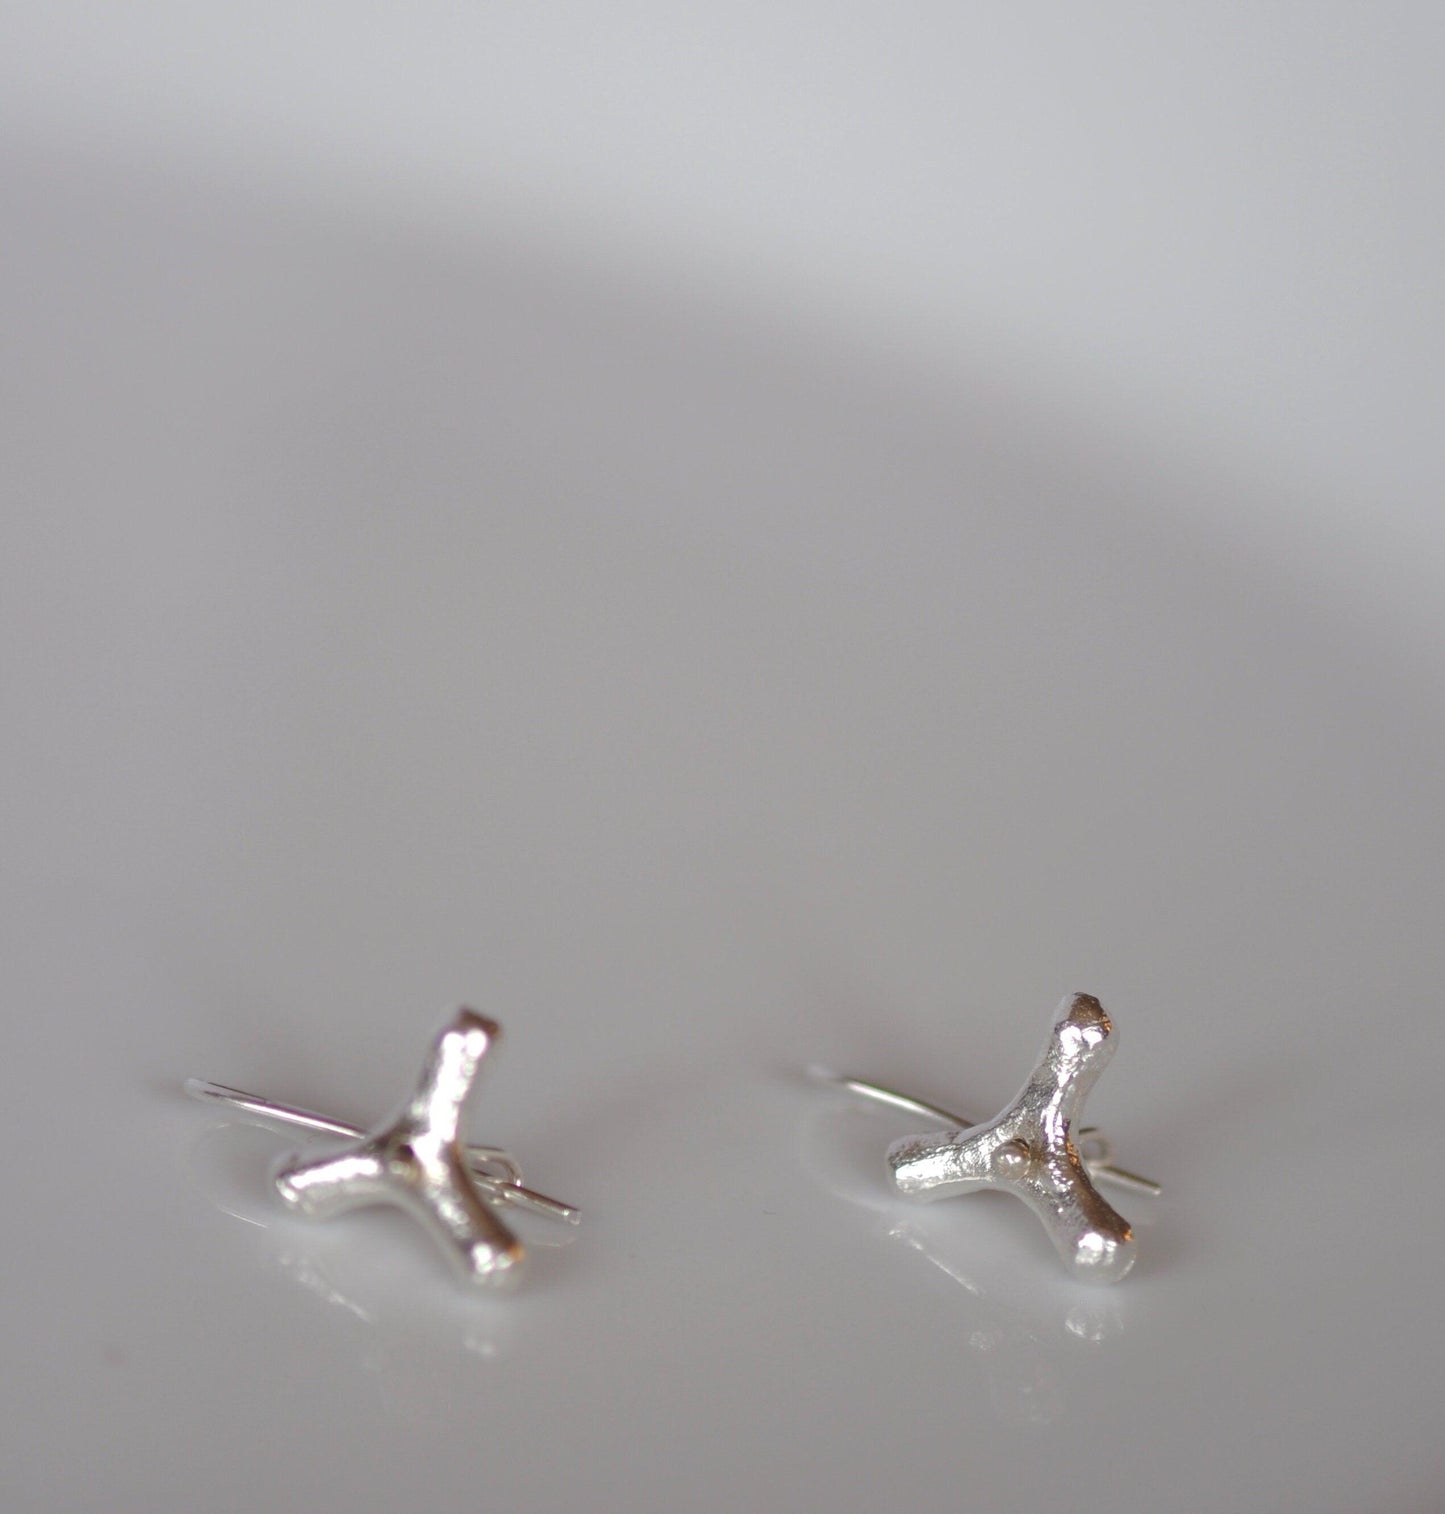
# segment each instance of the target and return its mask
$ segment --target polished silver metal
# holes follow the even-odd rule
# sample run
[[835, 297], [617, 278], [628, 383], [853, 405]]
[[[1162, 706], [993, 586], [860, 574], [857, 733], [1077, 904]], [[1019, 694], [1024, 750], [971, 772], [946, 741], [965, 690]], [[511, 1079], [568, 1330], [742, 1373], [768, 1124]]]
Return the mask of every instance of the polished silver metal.
[[485, 1056], [501, 1035], [500, 1025], [472, 1010], [459, 1007], [435, 1038], [412, 1096], [393, 1119], [369, 1132], [305, 1110], [272, 1102], [223, 1085], [190, 1079], [185, 1090], [198, 1099], [221, 1102], [269, 1120], [342, 1136], [350, 1143], [341, 1151], [316, 1160], [292, 1160], [276, 1176], [277, 1191], [290, 1207], [315, 1218], [327, 1218], [354, 1208], [377, 1203], [395, 1204], [410, 1212], [432, 1234], [466, 1280], [489, 1287], [514, 1281], [526, 1253], [520, 1241], [492, 1210], [491, 1202], [510, 1204], [575, 1224], [581, 1219], [577, 1209], [522, 1186], [520, 1166], [507, 1150], [460, 1144], [461, 1111]]
[[932, 1118], [952, 1128], [939, 1134], [904, 1139], [891, 1145], [886, 1159], [897, 1191], [925, 1202], [985, 1188], [999, 1188], [1021, 1198], [1037, 1213], [1061, 1255], [1077, 1277], [1098, 1283], [1122, 1280], [1135, 1262], [1137, 1248], [1130, 1225], [1100, 1196], [1090, 1176], [1144, 1193], [1158, 1194], [1159, 1184], [1111, 1164], [1109, 1146], [1092, 1126], [1079, 1128], [1080, 1145], [1074, 1141], [1073, 1128], [1085, 1098], [1118, 1044], [1113, 1025], [1097, 999], [1082, 993], [1065, 998], [1040, 1061], [1019, 1095], [994, 1119], [980, 1125], [935, 1106], [858, 1079], [819, 1073], [830, 1082], [868, 1098]]

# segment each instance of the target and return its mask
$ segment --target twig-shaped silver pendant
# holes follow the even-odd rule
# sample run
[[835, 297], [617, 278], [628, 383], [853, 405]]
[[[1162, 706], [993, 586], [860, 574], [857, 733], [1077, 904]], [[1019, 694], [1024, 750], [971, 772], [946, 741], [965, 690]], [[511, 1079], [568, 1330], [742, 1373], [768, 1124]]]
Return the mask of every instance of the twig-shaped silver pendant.
[[500, 1033], [498, 1025], [473, 1011], [462, 1008], [436, 1039], [411, 1097], [392, 1121], [330, 1157], [291, 1164], [277, 1175], [276, 1186], [286, 1204], [312, 1217], [325, 1218], [368, 1204], [393, 1203], [413, 1214], [434, 1236], [465, 1277], [477, 1283], [504, 1282], [523, 1259], [524, 1251], [515, 1234], [495, 1215], [475, 1187], [459, 1139], [461, 1111], [485, 1055]]
[[292, 1159], [276, 1176], [276, 1188], [288, 1206], [311, 1217], [328, 1218], [354, 1208], [380, 1203], [399, 1205], [423, 1224], [467, 1281], [488, 1286], [512, 1282], [525, 1256], [521, 1242], [493, 1210], [494, 1203], [512, 1205], [576, 1224], [577, 1209], [524, 1187], [517, 1159], [501, 1148], [463, 1145], [460, 1138], [461, 1113], [484, 1058], [501, 1034], [499, 1024], [465, 1007], [457, 1009], [434, 1040], [412, 1095], [392, 1120], [368, 1132], [324, 1116], [211, 1082], [188, 1080], [185, 1087], [192, 1096], [238, 1108], [268, 1120], [343, 1136], [349, 1144], [319, 1160]]
[[1135, 1261], [1136, 1245], [1130, 1225], [1097, 1192], [1071, 1133], [1086, 1096], [1114, 1051], [1113, 1024], [1096, 998], [1078, 993], [1064, 1001], [1041, 1059], [1022, 1091], [998, 1116], [982, 1125], [896, 1141], [888, 1151], [888, 1163], [898, 1192], [917, 1199], [935, 1200], [984, 1188], [1002, 1189], [1022, 1199], [1040, 1218], [1059, 1252], [1077, 1276], [1091, 1281], [1112, 1282], [1123, 1278]]

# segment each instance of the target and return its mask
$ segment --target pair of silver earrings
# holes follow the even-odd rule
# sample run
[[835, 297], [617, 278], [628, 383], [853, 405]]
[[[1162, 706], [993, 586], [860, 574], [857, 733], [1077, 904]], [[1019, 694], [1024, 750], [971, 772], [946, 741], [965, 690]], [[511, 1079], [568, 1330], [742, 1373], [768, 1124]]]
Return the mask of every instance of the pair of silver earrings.
[[[525, 1187], [516, 1157], [502, 1148], [462, 1144], [461, 1115], [482, 1063], [501, 1035], [498, 1024], [470, 1009], [458, 1008], [434, 1038], [413, 1092], [397, 1114], [370, 1132], [212, 1082], [188, 1079], [185, 1090], [196, 1098], [228, 1104], [268, 1120], [339, 1136], [347, 1144], [318, 1160], [291, 1159], [276, 1173], [275, 1187], [286, 1206], [312, 1218], [327, 1218], [358, 1207], [389, 1202], [408, 1211], [430, 1232], [467, 1282], [490, 1286], [514, 1282], [525, 1256], [524, 1247], [500, 1214], [508, 1205], [576, 1225], [578, 1209]], [[1152, 1195], [1159, 1185], [1113, 1164], [1108, 1144], [1093, 1127], [1077, 1127], [1084, 1099], [1115, 1050], [1113, 1024], [1096, 998], [1077, 993], [1064, 1001], [1042, 1055], [1020, 1094], [995, 1118], [982, 1124], [863, 1080], [818, 1073], [823, 1080], [861, 1096], [918, 1114], [942, 1127], [937, 1133], [898, 1140], [887, 1151], [887, 1168], [898, 1193], [925, 1202], [990, 1187], [1012, 1193], [1035, 1211], [1071, 1272], [1085, 1281], [1117, 1282], [1133, 1267], [1137, 1249], [1131, 1228], [1093, 1186], [1096, 1180]]]

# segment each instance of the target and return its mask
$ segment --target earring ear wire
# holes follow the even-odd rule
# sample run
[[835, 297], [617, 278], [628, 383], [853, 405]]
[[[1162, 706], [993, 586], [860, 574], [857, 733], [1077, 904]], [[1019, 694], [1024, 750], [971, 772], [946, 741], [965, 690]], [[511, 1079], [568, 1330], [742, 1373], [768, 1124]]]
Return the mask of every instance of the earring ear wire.
[[[965, 1130], [980, 1123], [972, 1118], [890, 1088], [855, 1077], [837, 1073], [826, 1067], [815, 1064], [806, 1069], [808, 1077], [821, 1085], [837, 1088], [871, 1101], [917, 1115], [936, 1124], [941, 1128]], [[1112, 1161], [1112, 1144], [1097, 1126], [1084, 1126], [1075, 1133], [1081, 1159], [1095, 1180], [1150, 1197], [1160, 1197], [1164, 1188], [1159, 1182], [1117, 1165]]]
[[[577, 1225], [582, 1221], [580, 1209], [523, 1186], [521, 1167], [513, 1154], [504, 1148], [473, 1144], [465, 1148], [466, 1161], [474, 1181], [491, 1198], [561, 1222]], [[299, 1107], [282, 1104], [222, 1084], [189, 1077], [182, 1084], [187, 1095], [203, 1102], [212, 1102], [234, 1107], [279, 1126], [304, 1128], [350, 1140], [361, 1140], [367, 1135], [363, 1129]]]

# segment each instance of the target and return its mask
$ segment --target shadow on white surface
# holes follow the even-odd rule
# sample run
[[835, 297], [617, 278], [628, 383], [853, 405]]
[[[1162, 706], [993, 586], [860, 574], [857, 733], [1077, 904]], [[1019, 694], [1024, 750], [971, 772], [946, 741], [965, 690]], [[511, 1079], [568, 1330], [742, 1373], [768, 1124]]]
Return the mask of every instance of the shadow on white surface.
[[[333, 1226], [309, 1225], [282, 1212], [269, 1177], [280, 1162], [299, 1147], [273, 1130], [244, 1122], [224, 1121], [202, 1129], [185, 1155], [185, 1170], [198, 1191], [222, 1213], [254, 1229], [249, 1246], [262, 1269], [276, 1273], [338, 1313], [354, 1348], [357, 1365], [381, 1374], [398, 1399], [412, 1397], [408, 1379], [456, 1354], [486, 1362], [503, 1360], [517, 1320], [505, 1297], [484, 1297], [456, 1287], [414, 1225], [382, 1211], [347, 1217]], [[529, 1248], [545, 1255], [531, 1270], [547, 1267], [546, 1252], [571, 1246], [578, 1236], [573, 1227], [536, 1224], [522, 1218], [515, 1226]], [[312, 1141], [304, 1149], [322, 1151], [325, 1143]], [[397, 1361], [409, 1362], [398, 1380]], [[423, 1395], [426, 1405], [437, 1395]]]
[[[918, 1127], [904, 1116], [884, 1117], [840, 1107], [840, 1095], [814, 1090], [819, 1102], [800, 1122], [803, 1168], [832, 1193], [870, 1214], [870, 1233], [928, 1263], [963, 1292], [941, 1291], [939, 1329], [949, 1331], [980, 1359], [994, 1411], [1008, 1423], [1048, 1425], [1069, 1411], [1071, 1397], [1087, 1392], [1100, 1364], [1090, 1359], [1094, 1350], [1104, 1350], [1127, 1326], [1128, 1291], [1064, 1284], [1047, 1269], [1054, 1257], [1032, 1217], [1002, 1195], [974, 1195], [961, 1215], [952, 1204], [920, 1212], [888, 1191], [883, 1153], [891, 1140]], [[1148, 1213], [1138, 1224], [1144, 1246], [1152, 1240], [1153, 1215]]]

